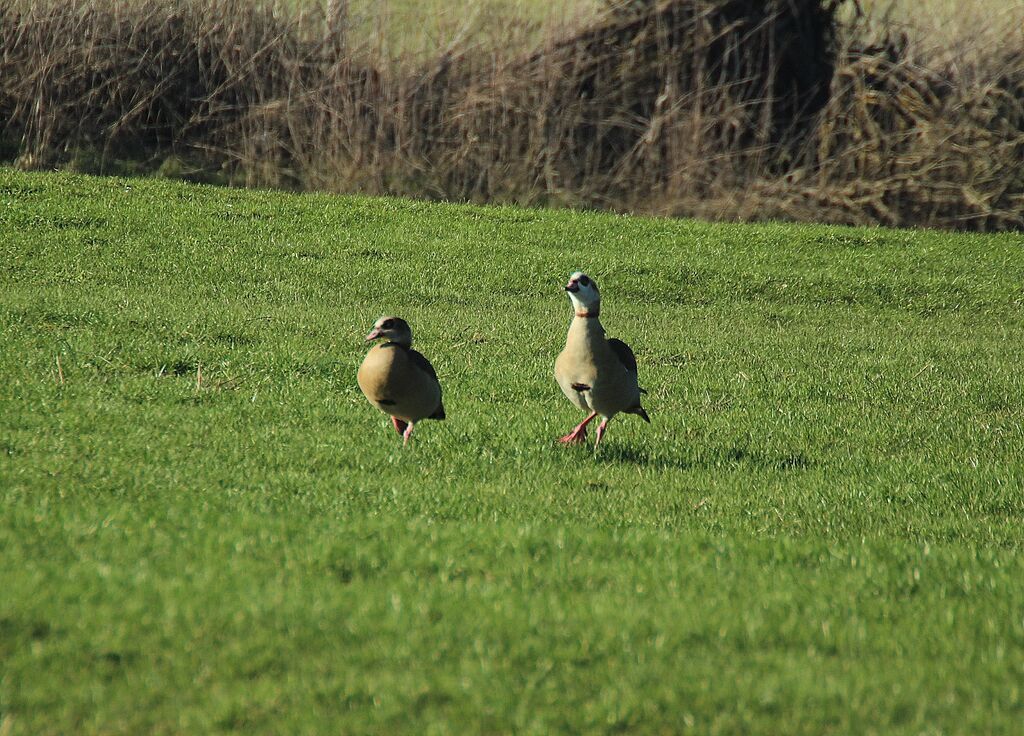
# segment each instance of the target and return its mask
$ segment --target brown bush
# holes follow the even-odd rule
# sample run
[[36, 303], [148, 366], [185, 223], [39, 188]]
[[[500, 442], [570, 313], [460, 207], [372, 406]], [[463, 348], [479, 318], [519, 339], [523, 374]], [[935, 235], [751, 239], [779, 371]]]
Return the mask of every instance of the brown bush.
[[814, 137], [817, 145], [815, 175], [805, 193], [842, 221], [891, 224], [932, 224], [945, 227], [987, 230], [1024, 226], [1024, 54], [1018, 52], [987, 60], [984, 76], [972, 78], [971, 69], [931, 68], [912, 61], [905, 39], [864, 50], [850, 49], [834, 80], [832, 94]]
[[527, 51], [459, 41], [425, 62], [388, 58], [369, 40], [354, 44], [344, 2], [295, 4], [293, 12], [260, 0], [133, 0], [77, 0], [34, 3], [0, 0], [0, 116], [21, 166], [73, 165], [103, 172], [130, 159], [151, 170], [167, 159], [191, 161], [197, 175], [252, 185], [394, 194], [463, 200], [563, 204], [730, 219], [782, 218], [993, 230], [1024, 227], [1024, 49], [1008, 49], [958, 65], [917, 59], [906, 40], [870, 40], [863, 25], [838, 26], [836, 2], [817, 0], [642, 0], [617, 4], [596, 23]]

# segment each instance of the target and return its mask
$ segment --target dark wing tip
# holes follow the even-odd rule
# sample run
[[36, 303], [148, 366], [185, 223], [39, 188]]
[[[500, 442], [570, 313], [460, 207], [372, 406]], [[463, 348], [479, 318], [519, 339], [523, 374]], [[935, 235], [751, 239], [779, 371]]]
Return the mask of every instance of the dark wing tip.
[[442, 402], [434, 413], [427, 418], [437, 420], [446, 420], [446, 415], [444, 407]]

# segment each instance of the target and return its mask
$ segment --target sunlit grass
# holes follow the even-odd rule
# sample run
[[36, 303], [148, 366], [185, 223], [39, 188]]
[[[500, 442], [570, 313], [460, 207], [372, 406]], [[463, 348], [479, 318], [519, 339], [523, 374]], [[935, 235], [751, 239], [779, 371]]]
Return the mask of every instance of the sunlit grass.
[[[425, 54], [444, 48], [457, 38], [474, 37], [485, 43], [507, 43], [514, 38], [521, 44], [536, 43], [550, 33], [559, 33], [593, 20], [608, 3], [597, 0], [486, 0], [482, 2], [459, 0], [454, 2], [395, 0], [380, 2], [358, 0], [349, 4], [357, 39], [373, 35], [377, 43], [383, 43], [393, 53]], [[1024, 4], [1016, 0], [978, 0], [974, 3], [955, 0], [860, 0], [861, 10], [896, 32], [905, 32], [935, 47], [958, 47], [961, 51], [976, 45], [1005, 41], [1008, 29], [1024, 33]], [[851, 2], [845, 12], [851, 16], [856, 9]]]
[[[157, 181], [0, 172], [0, 734], [675, 732], [770, 734], [877, 733], [1015, 733], [1024, 715], [1024, 577], [1020, 541], [1024, 504], [1024, 307], [1022, 237], [767, 224], [752, 226], [207, 188]], [[635, 347], [652, 423], [616, 418], [600, 453], [556, 447], [553, 440], [580, 419], [553, 382], [552, 367], [571, 314], [560, 283], [575, 268], [586, 268], [602, 285], [605, 326]], [[407, 450], [354, 385], [367, 327], [383, 312], [405, 316], [443, 380], [448, 421], [424, 423]]]

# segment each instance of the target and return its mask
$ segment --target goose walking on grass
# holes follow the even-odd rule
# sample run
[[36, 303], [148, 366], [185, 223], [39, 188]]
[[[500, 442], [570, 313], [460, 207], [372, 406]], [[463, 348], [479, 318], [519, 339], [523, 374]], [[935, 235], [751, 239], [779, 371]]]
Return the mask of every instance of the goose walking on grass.
[[568, 332], [565, 347], [555, 361], [555, 378], [570, 402], [589, 414], [574, 430], [560, 439], [561, 444], [585, 443], [588, 424], [599, 415], [603, 418], [598, 427], [595, 448], [599, 445], [610, 420], [619, 413], [636, 414], [649, 423], [649, 418], [641, 403], [641, 392], [638, 383], [637, 363], [633, 352], [627, 344], [617, 339], [607, 339], [599, 319], [600, 295], [596, 284], [586, 273], [574, 272], [565, 287], [574, 310], [574, 316]]
[[407, 322], [400, 317], [380, 317], [366, 337], [367, 341], [380, 341], [370, 349], [360, 367], [357, 376], [358, 385], [370, 403], [391, 416], [395, 429], [403, 438], [403, 446], [407, 443], [417, 422], [423, 419], [444, 420], [445, 416], [440, 384], [433, 366], [424, 356], [412, 348], [412, 332]]

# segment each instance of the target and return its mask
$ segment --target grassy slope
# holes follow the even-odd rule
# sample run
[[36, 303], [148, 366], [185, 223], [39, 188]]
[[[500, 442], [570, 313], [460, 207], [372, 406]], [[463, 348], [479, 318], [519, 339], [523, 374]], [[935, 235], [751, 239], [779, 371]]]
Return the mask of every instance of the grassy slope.
[[[611, 3], [604, 0], [386, 0], [351, 0], [348, 4], [353, 40], [357, 45], [362, 42], [378, 47], [382, 44], [389, 53], [405, 52], [420, 55], [435, 53], [453, 40], [468, 34], [482, 43], [505, 45], [517, 37], [531, 45], [543, 40], [545, 27], [555, 31], [589, 22]], [[906, 32], [924, 48], [934, 53], [956, 47], [984, 52], [991, 46], [1006, 42], [1012, 30], [1024, 33], [1024, 2], [1012, 0], [859, 0], [860, 10], [896, 32]], [[845, 11], [846, 16], [854, 16], [856, 9], [851, 1]]]
[[[185, 732], [682, 731], [706, 733], [1013, 733], [1024, 718], [1024, 559], [1021, 555], [1024, 346], [1022, 238], [779, 225], [729, 226], [596, 215], [208, 189], [169, 183], [0, 172], [0, 730], [3, 734]], [[629, 418], [613, 422], [601, 455], [553, 447], [552, 440], [579, 420], [550, 377], [570, 314], [559, 284], [573, 268], [587, 267], [604, 289], [606, 327], [636, 346], [653, 425]], [[354, 387], [364, 332], [383, 311], [405, 315], [443, 378], [449, 422], [424, 424], [407, 451]]]
[[352, 0], [348, 5], [348, 19], [352, 26], [350, 43], [382, 47], [388, 56], [404, 53], [420, 57], [438, 53], [455, 40], [470, 37], [487, 46], [514, 47], [521, 43], [530, 48], [543, 41], [547, 31], [556, 33], [587, 23], [595, 17], [604, 5], [598, 0], [411, 0]]

